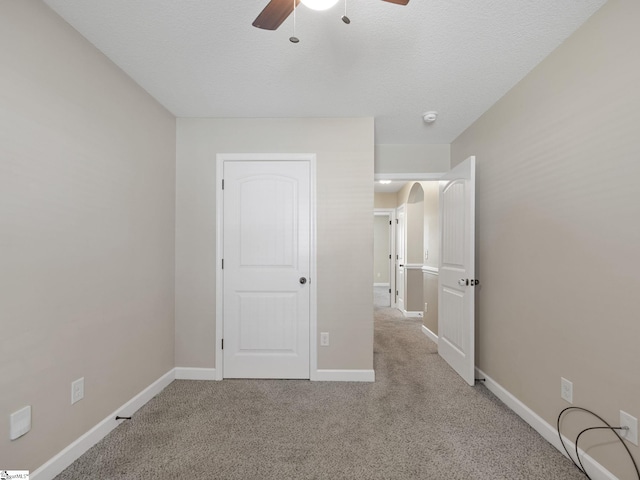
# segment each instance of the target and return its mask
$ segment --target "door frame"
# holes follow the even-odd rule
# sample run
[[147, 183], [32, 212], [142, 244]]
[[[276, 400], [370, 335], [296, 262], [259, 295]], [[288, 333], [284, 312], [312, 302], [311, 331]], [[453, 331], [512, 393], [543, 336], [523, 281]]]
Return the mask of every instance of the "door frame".
[[[448, 172], [431, 173], [421, 173], [417, 172], [407, 173], [400, 173], [396, 172], [388, 173], [374, 173], [374, 182], [382, 180], [389, 180], [403, 182], [438, 181]], [[392, 296], [392, 308], [397, 308], [395, 290], [394, 288]], [[393, 234], [395, 243], [396, 234], [395, 230], [397, 226], [394, 218], [393, 226], [394, 228]], [[395, 269], [396, 261], [394, 257], [393, 261], [394, 263], [394, 270], [393, 275], [395, 284], [395, 276], [396, 274]], [[396, 256], [396, 250], [394, 247], [393, 255]], [[394, 216], [396, 210], [398, 207], [394, 209]]]
[[[395, 217], [394, 234], [395, 235], [394, 242], [393, 266], [394, 282], [395, 286], [393, 303], [395, 308], [399, 309], [404, 315], [406, 311], [405, 307], [406, 289], [406, 272], [405, 268], [406, 260], [406, 203], [397, 206], [394, 213]], [[398, 273], [402, 268], [402, 296], [399, 295], [398, 284]], [[403, 254], [402, 261], [404, 262], [401, 267], [399, 253], [401, 249]], [[399, 243], [398, 234], [402, 232], [402, 239]], [[399, 307], [400, 303], [398, 300], [399, 296], [402, 300], [402, 308]], [[399, 223], [400, 218], [402, 218], [402, 227]]]
[[395, 209], [379, 208], [374, 208], [374, 216], [388, 216], [390, 223], [389, 233], [390, 237], [389, 242], [389, 274], [390, 296], [390, 308], [395, 308], [395, 260], [393, 257], [395, 254], [395, 238], [396, 232]]
[[316, 154], [310, 153], [291, 154], [259, 153], [227, 153], [223, 154], [216, 154], [216, 175], [215, 179], [216, 203], [216, 312], [215, 321], [216, 325], [215, 350], [215, 380], [222, 380], [224, 376], [224, 367], [221, 340], [223, 336], [224, 315], [223, 304], [223, 271], [222, 267], [224, 230], [223, 213], [224, 201], [222, 184], [225, 162], [242, 161], [305, 161], [309, 162], [310, 172], [310, 265], [309, 282], [310, 294], [309, 367], [310, 381], [317, 380], [317, 268], [316, 201]]

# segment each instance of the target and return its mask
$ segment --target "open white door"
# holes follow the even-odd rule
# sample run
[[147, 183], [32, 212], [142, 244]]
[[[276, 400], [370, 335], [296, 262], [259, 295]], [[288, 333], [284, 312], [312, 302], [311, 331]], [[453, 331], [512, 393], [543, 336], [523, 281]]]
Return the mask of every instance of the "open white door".
[[438, 352], [470, 386], [475, 384], [475, 337], [474, 320], [475, 286], [477, 282], [475, 275], [475, 157], [470, 157], [442, 177], [440, 188], [439, 202], [441, 241], [441, 256], [439, 274], [438, 313]]

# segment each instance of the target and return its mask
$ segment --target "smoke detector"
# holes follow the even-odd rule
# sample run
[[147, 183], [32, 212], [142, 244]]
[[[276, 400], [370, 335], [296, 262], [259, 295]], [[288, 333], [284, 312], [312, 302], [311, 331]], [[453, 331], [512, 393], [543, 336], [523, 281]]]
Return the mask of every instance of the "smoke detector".
[[428, 111], [423, 114], [423, 119], [425, 123], [431, 123], [435, 122], [437, 118], [438, 112], [434, 111]]

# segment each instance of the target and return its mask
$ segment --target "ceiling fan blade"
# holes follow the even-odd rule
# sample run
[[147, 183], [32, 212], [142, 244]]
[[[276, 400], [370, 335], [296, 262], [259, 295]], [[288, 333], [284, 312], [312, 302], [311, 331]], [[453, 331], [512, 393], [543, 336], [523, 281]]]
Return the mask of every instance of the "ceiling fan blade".
[[382, 0], [387, 2], [392, 3], [399, 5], [404, 5], [406, 6], [409, 2], [409, 0]]
[[[294, 0], [271, 0], [254, 21], [252, 25], [258, 28], [269, 30], [276, 30], [293, 11], [294, 9]], [[295, 0], [296, 7], [300, 2], [300, 0]]]

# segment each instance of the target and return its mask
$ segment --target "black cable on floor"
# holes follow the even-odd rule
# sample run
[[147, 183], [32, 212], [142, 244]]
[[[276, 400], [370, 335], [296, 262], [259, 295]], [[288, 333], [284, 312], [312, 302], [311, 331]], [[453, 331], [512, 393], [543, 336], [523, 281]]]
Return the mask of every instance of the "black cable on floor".
[[[568, 457], [579, 470], [590, 480], [592, 480], [586, 471], [579, 455], [578, 443], [581, 436], [588, 431], [595, 430], [599, 430], [603, 429], [612, 431], [625, 429], [625, 427], [613, 427], [601, 417], [590, 410], [580, 407], [567, 407], [560, 412], [557, 419], [557, 429], [560, 441]], [[607, 426], [590, 427], [583, 429], [577, 436], [575, 442], [575, 450], [578, 463], [577, 463], [570, 454], [562, 438], [562, 435], [560, 429], [560, 422], [563, 415], [569, 410], [579, 410], [591, 414]], [[640, 471], [636, 462], [631, 452], [628, 447], [620, 436], [616, 434], [616, 436], [627, 452], [632, 462], [639, 480], [640, 480]]]

